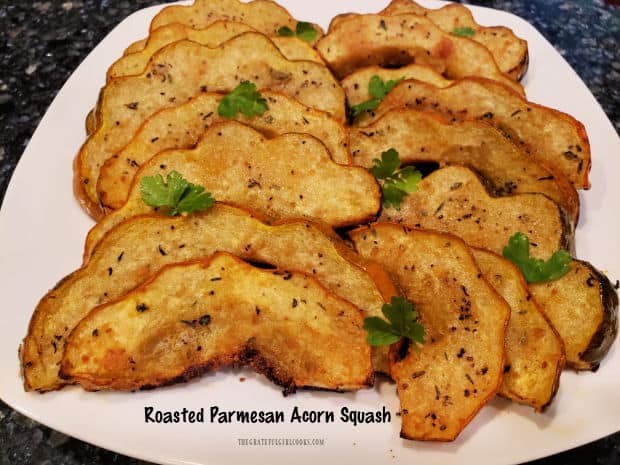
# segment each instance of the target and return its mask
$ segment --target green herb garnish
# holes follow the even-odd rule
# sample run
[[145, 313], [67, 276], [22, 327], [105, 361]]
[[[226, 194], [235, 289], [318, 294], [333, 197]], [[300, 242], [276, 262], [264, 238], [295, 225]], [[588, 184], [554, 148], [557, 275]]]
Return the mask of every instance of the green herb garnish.
[[250, 117], [261, 115], [268, 110], [267, 101], [257, 90], [256, 85], [248, 81], [242, 81], [235, 89], [222, 98], [218, 107], [218, 114], [226, 118], [234, 118], [239, 111], [244, 115]]
[[570, 254], [564, 250], [559, 250], [554, 253], [549, 260], [545, 261], [541, 259], [530, 258], [529, 254], [530, 250], [530, 244], [528, 236], [518, 231], [517, 233], [510, 237], [508, 245], [503, 250], [503, 256], [515, 264], [520, 270], [528, 283], [535, 283], [556, 280], [568, 273], [571, 260]]
[[383, 208], [390, 208], [391, 205], [398, 210], [403, 199], [407, 194], [418, 190], [418, 185], [422, 178], [422, 174], [412, 166], [408, 166], [400, 170], [401, 163], [398, 151], [392, 148], [382, 153], [381, 160], [373, 158], [373, 166], [369, 170], [378, 180], [382, 180]]
[[388, 321], [378, 317], [369, 317], [365, 318], [363, 328], [368, 332], [367, 339], [368, 344], [373, 346], [390, 345], [397, 342], [403, 337], [410, 339], [414, 344], [417, 350], [417, 344], [424, 344], [425, 331], [423, 326], [417, 321], [418, 315], [414, 305], [404, 297], [392, 296], [389, 304], [382, 305], [382, 312]]
[[277, 34], [278, 36], [289, 37], [295, 36], [295, 32], [291, 30], [288, 26], [283, 26], [278, 29]]
[[473, 28], [469, 27], [456, 27], [452, 32], [452, 34], [457, 36], [470, 38], [474, 36], [475, 32]]
[[277, 32], [278, 36], [282, 36], [289, 37], [295, 36], [307, 42], [311, 42], [317, 37], [318, 33], [311, 23], [305, 22], [298, 22], [296, 26], [295, 32], [286, 26], [279, 28]]
[[153, 176], [146, 176], [141, 179], [141, 187], [142, 199], [144, 203], [152, 207], [159, 208], [165, 208], [165, 213], [170, 216], [191, 213], [195, 211], [206, 211], [216, 202], [209, 192], [204, 192], [204, 187], [190, 183], [182, 177], [183, 176], [174, 170], [167, 174], [166, 183], [160, 174]]
[[371, 111], [376, 109], [388, 93], [399, 83], [404, 80], [404, 76], [396, 80], [391, 80], [384, 82], [381, 77], [375, 75], [370, 78], [368, 89], [369, 94], [373, 97], [371, 99], [351, 107], [350, 111], [352, 118], [356, 118], [357, 116], [365, 111]]

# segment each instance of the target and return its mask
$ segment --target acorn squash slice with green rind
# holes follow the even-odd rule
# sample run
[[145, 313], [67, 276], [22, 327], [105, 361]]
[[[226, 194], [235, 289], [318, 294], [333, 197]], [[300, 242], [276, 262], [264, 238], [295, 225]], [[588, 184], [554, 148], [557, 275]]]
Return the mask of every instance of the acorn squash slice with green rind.
[[591, 165], [590, 146], [584, 125], [573, 117], [563, 112], [528, 101], [512, 89], [495, 81], [478, 77], [469, 77], [456, 81], [445, 88], [438, 88], [430, 84], [414, 80], [400, 82], [387, 96], [372, 115], [362, 115], [357, 122], [361, 125], [366, 125], [375, 118], [395, 108], [405, 108], [429, 110], [443, 114], [450, 120], [459, 121], [467, 119], [483, 119], [498, 129], [508, 138], [545, 164], [548, 168], [565, 176], [576, 189], [588, 189], [590, 185], [588, 178]]
[[[228, 120], [219, 116], [217, 110], [223, 95], [212, 93], [204, 93], [181, 105], [161, 110], [150, 117], [142, 124], [130, 142], [117, 154], [108, 159], [100, 169], [97, 187], [98, 197], [105, 210], [114, 210], [120, 208], [126, 200], [134, 177], [140, 166], [159, 152], [168, 149], [186, 149], [193, 148], [207, 129], [213, 124]], [[267, 101], [268, 109], [263, 115], [251, 117], [238, 113], [234, 119], [255, 129], [270, 138], [281, 134], [295, 132], [313, 135], [324, 143], [334, 161], [340, 164], [350, 164], [350, 156], [348, 150], [348, 134], [342, 125], [325, 113], [308, 107], [283, 94], [263, 89], [261, 93]]]
[[530, 284], [529, 289], [564, 341], [568, 366], [577, 370], [589, 370], [596, 371], [609, 350], [617, 335], [618, 329], [618, 295], [608, 278], [588, 262], [574, 259], [571, 263], [569, 272], [558, 280], [540, 283]]
[[[108, 232], [91, 255], [85, 256], [83, 267], [69, 275], [43, 297], [36, 308], [20, 351], [26, 390], [47, 391], [60, 388], [65, 382], [57, 376], [65, 342], [69, 333], [91, 308], [118, 298], [139, 285], [164, 266], [174, 263], [202, 258], [218, 251], [226, 251], [253, 262], [269, 264], [276, 267], [301, 270], [315, 277], [330, 290], [362, 309], [367, 315], [380, 316], [382, 304], [398, 291], [387, 274], [381, 267], [353, 253], [333, 231], [306, 221], [294, 220], [271, 226], [265, 224], [247, 211], [216, 203], [209, 211], [186, 216], [170, 217], [155, 214], [132, 217]], [[376, 370], [387, 372], [387, 348], [373, 349], [373, 360]]]
[[539, 305], [531, 295], [526, 283], [517, 267], [509, 261], [494, 253], [483, 249], [473, 248], [472, 252], [484, 276], [511, 307], [511, 314], [506, 333], [505, 343], [506, 347], [506, 357], [503, 381], [499, 394], [516, 402], [532, 406], [538, 411], [544, 410], [552, 401], [559, 386], [560, 377], [565, 360], [565, 354], [562, 340]]
[[331, 293], [312, 277], [297, 271], [257, 269], [230, 254], [218, 253], [207, 259], [167, 266], [138, 288], [116, 300], [91, 310], [69, 335], [61, 366], [61, 374], [89, 390], [113, 389], [132, 390], [156, 387], [190, 380], [204, 373], [237, 363], [248, 365], [291, 393], [300, 386], [342, 391], [358, 390], [372, 385], [374, 380], [369, 347], [366, 343], [362, 312], [355, 306]]
[[484, 121], [460, 121], [451, 124], [441, 116], [433, 112], [403, 109], [395, 109], [388, 112], [368, 126], [350, 128], [350, 148], [355, 164], [369, 168], [373, 166], [373, 159], [380, 159], [383, 151], [393, 148], [399, 152], [399, 158], [404, 165], [419, 162], [437, 162], [442, 166], [455, 164], [466, 166], [481, 175], [487, 183], [486, 187], [496, 196], [525, 193], [542, 193], [560, 205], [568, 215], [573, 225], [577, 222], [579, 211], [579, 198], [575, 189], [565, 177], [552, 171], [504, 136], [492, 126]]
[[[456, 234], [472, 246], [486, 248], [501, 255], [510, 237], [517, 232], [523, 232], [530, 237], [530, 253], [532, 257], [548, 260], [556, 250], [563, 248], [573, 252], [571, 227], [565, 222], [562, 228], [562, 214], [560, 208], [554, 214], [553, 201], [539, 194], [523, 194], [494, 199], [485, 193], [481, 183], [472, 172], [464, 168], [454, 166], [440, 169], [421, 181], [419, 191], [405, 197], [400, 210], [384, 209], [381, 218], [394, 220], [406, 225], [435, 229]], [[596, 370], [609, 350], [617, 332], [618, 297], [607, 277], [598, 271], [589, 263], [573, 259], [568, 273], [555, 281], [529, 284], [529, 289], [564, 342], [567, 366], [579, 370]]]
[[139, 75], [113, 79], [102, 89], [96, 109], [96, 130], [87, 140], [78, 153], [75, 163], [75, 193], [89, 213], [98, 218], [101, 214], [96, 193], [96, 183], [99, 170], [104, 162], [119, 151], [129, 142], [143, 122], [156, 111], [185, 103], [206, 90], [214, 92], [231, 92], [241, 81], [252, 81], [258, 89], [267, 88], [284, 93], [313, 108], [325, 111], [338, 121], [344, 122], [344, 93], [338, 82], [324, 65], [306, 61], [287, 61], [270, 39], [260, 33], [248, 32], [235, 37], [215, 48], [211, 48], [185, 40], [175, 42], [158, 51], [147, 68]]
[[235, 121], [212, 125], [194, 149], [186, 150], [167, 150], [159, 153], [141, 166], [135, 177], [126, 204], [102, 218], [89, 232], [85, 247], [89, 252], [107, 231], [126, 218], [154, 211], [142, 201], [141, 180], [146, 177], [161, 175], [165, 178], [173, 171], [180, 173], [191, 183], [203, 186], [216, 200], [251, 209], [271, 220], [291, 218], [305, 218], [335, 227], [355, 225], [371, 220], [376, 216], [380, 207], [380, 191], [374, 177], [364, 168], [337, 164], [331, 158], [326, 148], [318, 139], [306, 134], [285, 134], [270, 140], [248, 126]]
[[405, 296], [414, 303], [426, 332], [426, 343], [417, 350], [406, 339], [392, 346], [390, 352], [390, 373], [397, 386], [402, 424], [400, 437], [422, 440], [453, 441], [478, 412], [498, 391], [501, 385], [505, 356], [504, 341], [505, 331], [511, 308], [484, 278], [469, 249], [460, 239], [452, 235], [426, 230], [417, 230], [390, 223], [377, 223], [354, 230], [350, 234], [356, 249], [362, 256], [377, 262], [396, 276]]

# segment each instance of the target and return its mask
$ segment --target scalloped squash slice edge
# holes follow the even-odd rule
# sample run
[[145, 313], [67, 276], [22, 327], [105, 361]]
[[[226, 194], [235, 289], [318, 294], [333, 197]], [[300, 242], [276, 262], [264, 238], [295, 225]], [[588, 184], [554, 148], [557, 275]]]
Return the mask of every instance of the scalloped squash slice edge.
[[218, 253], [204, 260], [166, 266], [145, 283], [121, 298], [94, 309], [77, 325], [68, 338], [61, 366], [61, 375], [89, 390], [113, 389], [132, 390], [157, 387], [191, 379], [203, 373], [236, 363], [247, 364], [290, 393], [300, 386], [342, 391], [362, 389], [372, 385], [374, 380], [369, 347], [366, 343], [362, 312], [358, 308], [328, 291], [309, 275], [296, 271], [258, 269], [229, 254]]
[[418, 440], [453, 441], [485, 404], [497, 393], [501, 386], [505, 358], [504, 339], [511, 308], [484, 278], [469, 249], [460, 239], [452, 235], [426, 230], [417, 230], [390, 223], [376, 223], [350, 232], [356, 250], [364, 257], [376, 261], [396, 276], [405, 296], [414, 303], [426, 332], [425, 344], [415, 347], [406, 339], [392, 346], [390, 352], [390, 374], [397, 384], [402, 424], [401, 437]]
[[[91, 256], [87, 257], [82, 267], [65, 278], [42, 298], [34, 312], [20, 353], [26, 390], [49, 391], [61, 387], [65, 382], [58, 378], [58, 369], [68, 334], [91, 308], [120, 297], [143, 282], [166, 265], [203, 258], [218, 251], [227, 251], [255, 263], [263, 263], [279, 268], [300, 270], [312, 275], [333, 292], [363, 309], [364, 313], [371, 316], [380, 316], [383, 303], [398, 292], [390, 276], [378, 265], [352, 252], [334, 232], [320, 225], [301, 220], [294, 220], [271, 226], [265, 224], [247, 211], [216, 203], [209, 211], [184, 217], [170, 217], [150, 214], [129, 218], [107, 233]], [[373, 349], [373, 364], [378, 371], [387, 372], [387, 347]]]

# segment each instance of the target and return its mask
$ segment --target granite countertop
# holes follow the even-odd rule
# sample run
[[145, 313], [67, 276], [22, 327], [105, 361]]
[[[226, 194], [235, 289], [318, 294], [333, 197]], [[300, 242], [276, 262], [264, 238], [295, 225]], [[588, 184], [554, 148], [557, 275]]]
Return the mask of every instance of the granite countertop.
[[[62, 0], [27, 2], [0, 0], [0, 56], [4, 65], [0, 78], [0, 195], [1, 202], [13, 171], [34, 130], [57, 92], [79, 63], [112, 28], [133, 11], [163, 2], [159, 0]], [[531, 22], [563, 55], [589, 87], [616, 128], [620, 132], [620, 8], [599, 0], [533, 0], [476, 0], [469, 3], [510, 11]], [[0, 401], [0, 465], [45, 465], [112, 464], [129, 465], [146, 463], [98, 448], [49, 429], [19, 414]], [[531, 463], [536, 465], [589, 464], [610, 465], [620, 463], [620, 432], [588, 445]]]

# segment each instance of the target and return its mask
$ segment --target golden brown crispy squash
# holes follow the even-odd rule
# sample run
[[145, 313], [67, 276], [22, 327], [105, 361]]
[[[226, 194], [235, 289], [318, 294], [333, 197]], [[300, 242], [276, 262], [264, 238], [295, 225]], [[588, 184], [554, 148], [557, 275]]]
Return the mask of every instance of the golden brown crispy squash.
[[[118, 209], [123, 205], [127, 198], [134, 176], [140, 166], [162, 150], [171, 149], [188, 149], [194, 147], [206, 129], [214, 123], [228, 120], [219, 116], [217, 110], [222, 94], [205, 93], [181, 105], [159, 111], [147, 119], [138, 130], [132, 140], [117, 154], [108, 159], [101, 168], [98, 180], [97, 191], [100, 202], [105, 209]], [[261, 94], [266, 98], [269, 108], [263, 115], [250, 118], [238, 113], [235, 119], [259, 131], [267, 137], [271, 137], [290, 132], [306, 133], [314, 136], [323, 142], [329, 151], [333, 160], [340, 164], [350, 164], [350, 157], [347, 146], [348, 136], [343, 126], [325, 113], [308, 107], [285, 95], [264, 89]]]
[[88, 233], [86, 249], [91, 250], [106, 232], [125, 218], [154, 211], [142, 201], [141, 179], [148, 176], [161, 175], [165, 178], [171, 171], [177, 171], [193, 184], [201, 185], [219, 201], [252, 209], [272, 220], [291, 218], [305, 218], [324, 223], [333, 227], [342, 227], [363, 223], [375, 217], [380, 207], [380, 191], [374, 177], [366, 170], [360, 167], [339, 165], [332, 160], [328, 151], [318, 139], [306, 134], [285, 134], [269, 140], [256, 131], [240, 123], [232, 121], [211, 126], [193, 150], [167, 150], [159, 153], [142, 165], [136, 174], [126, 202], [123, 206], [102, 218]]
[[514, 144], [485, 121], [464, 121], [451, 124], [436, 113], [404, 109], [393, 109], [371, 124], [361, 128], [353, 126], [350, 130], [350, 148], [355, 164], [366, 167], [373, 167], [373, 159], [380, 159], [383, 151], [393, 148], [398, 151], [400, 160], [405, 164], [420, 162], [437, 162], [442, 166], [454, 164], [464, 165], [481, 174], [487, 182], [486, 188], [496, 196], [524, 193], [543, 193], [561, 206], [571, 219], [572, 223], [576, 224], [579, 212], [579, 197], [574, 188], [562, 174], [554, 174], [520, 147]]
[[376, 261], [397, 276], [404, 293], [416, 305], [426, 332], [426, 343], [417, 351], [406, 342], [392, 346], [390, 353], [390, 374], [396, 382], [401, 405], [402, 437], [413, 439], [447, 441], [454, 440], [487, 401], [496, 394], [501, 385], [504, 362], [504, 335], [510, 312], [508, 305], [484, 278], [469, 249], [462, 241], [454, 236], [431, 231], [416, 230], [389, 223], [377, 223], [353, 231], [350, 235], [359, 253], [363, 256]]
[[97, 123], [96, 122], [96, 112], [94, 108], [90, 111], [89, 111], [85, 119], [85, 127], [86, 135], [89, 136], [96, 130]]
[[281, 52], [288, 60], [297, 61], [311, 61], [323, 65], [325, 64], [319, 53], [310, 45], [305, 41], [294, 36], [276, 36], [271, 38], [271, 39]]
[[[188, 39], [211, 47], [215, 47], [229, 39], [246, 32], [257, 32], [254, 28], [244, 23], [228, 21], [216, 21], [204, 29], [197, 30], [181, 24], [173, 23], [161, 27], [151, 32], [150, 36], [134, 43], [125, 50], [123, 56], [112, 65], [107, 74], [107, 80], [110, 80], [112, 74], [121, 76], [139, 74], [144, 70], [153, 54], [166, 45], [179, 40]], [[303, 60], [312, 61], [320, 64], [324, 63], [317, 51], [304, 41], [296, 37], [276, 36], [270, 38], [287, 60]], [[88, 114], [85, 121], [86, 133], [90, 136], [97, 128], [96, 112], [93, 108]]]
[[[84, 266], [63, 280], [40, 301], [34, 313], [21, 352], [26, 390], [48, 391], [62, 387], [63, 381], [58, 378], [58, 370], [66, 338], [75, 325], [94, 307], [120, 297], [143, 282], [152, 274], [168, 264], [202, 258], [218, 251], [227, 251], [248, 260], [272, 265], [281, 268], [302, 270], [314, 276], [331, 291], [364, 310], [367, 315], [381, 316], [382, 303], [398, 292], [388, 276], [378, 265], [364, 260], [348, 248], [334, 233], [314, 224], [303, 221], [292, 221], [273, 226], [266, 225], [247, 212], [230, 206], [216, 204], [207, 212], [184, 217], [166, 217], [159, 215], [148, 215], [130, 218], [107, 233], [91, 256], [85, 256]], [[377, 370], [387, 372], [387, 348], [379, 348], [373, 351], [373, 361]]]
[[429, 67], [416, 64], [412, 64], [396, 69], [388, 69], [377, 66], [370, 66], [358, 69], [353, 72], [340, 81], [345, 92], [348, 105], [353, 106], [374, 98], [370, 94], [368, 89], [370, 80], [374, 76], [378, 76], [385, 82], [392, 80], [409, 79], [414, 79], [429, 83], [438, 87], [446, 87], [452, 83], [452, 81], [444, 78], [441, 74]]
[[[162, 9], [151, 21], [150, 31], [171, 23], [178, 23], [188, 25], [195, 29], [204, 29], [214, 22], [220, 20], [240, 22], [247, 24], [263, 34], [270, 36], [276, 36], [280, 28], [285, 26], [295, 31], [298, 21], [284, 8], [271, 0], [255, 0], [248, 2], [243, 2], [236, 0], [195, 0], [193, 4], [188, 6], [174, 5]], [[311, 42], [312, 44], [323, 35], [322, 29], [317, 24], [311, 24], [317, 32], [317, 38]]]
[[568, 274], [558, 280], [545, 283], [530, 284], [529, 288], [532, 294], [541, 305], [546, 314], [564, 341], [568, 366], [577, 370], [596, 370], [609, 350], [618, 333], [618, 296], [608, 278], [590, 264], [580, 260], [573, 260]]
[[497, 80], [512, 88], [519, 93], [523, 93], [523, 88], [508, 76], [500, 71], [491, 54], [485, 47], [469, 39], [446, 33], [425, 17], [413, 15], [385, 16], [378, 15], [356, 15], [339, 23], [315, 45], [317, 49], [325, 61], [340, 79], [359, 68], [370, 65], [389, 67], [401, 66], [413, 63], [428, 65], [449, 79], [457, 79], [469, 76], [480, 76]]
[[485, 248], [500, 253], [508, 243], [510, 237], [520, 231], [530, 238], [532, 257], [547, 259], [558, 249], [574, 251], [573, 232], [562, 211], [557, 204], [542, 194], [521, 194], [495, 198], [486, 191], [482, 180], [470, 169], [458, 166], [449, 166], [438, 170], [423, 179], [419, 184], [419, 191], [408, 195], [403, 200], [399, 210], [389, 208], [382, 211], [381, 220], [397, 222], [404, 225], [433, 229], [456, 234], [471, 245]]
[[[441, 89], [426, 83], [414, 80], [402, 82], [391, 91], [374, 114], [375, 118], [392, 109], [405, 107], [419, 109], [426, 109], [441, 113], [450, 119], [458, 120], [471, 119], [484, 119], [497, 128], [513, 141], [540, 160], [548, 167], [568, 178], [577, 189], [589, 189], [588, 175], [591, 163], [589, 141], [583, 124], [569, 115], [553, 109], [529, 102], [509, 88], [491, 80], [479, 78], [465, 78]], [[360, 118], [361, 125], [367, 124], [372, 117]]]
[[[518, 231], [526, 233], [531, 239], [530, 253], [534, 257], [548, 259], [559, 247], [573, 251], [572, 231], [566, 224], [562, 227], [562, 215], [559, 209], [554, 213], [553, 202], [540, 194], [524, 194], [500, 198], [489, 197], [476, 177], [467, 169], [454, 166], [437, 170], [421, 182], [419, 191], [405, 197], [400, 210], [388, 209], [383, 211], [381, 218], [419, 227], [435, 229], [456, 234], [475, 247], [483, 247], [501, 255], [511, 235]], [[595, 370], [609, 350], [617, 332], [618, 297], [608, 279], [588, 263], [572, 259], [571, 271], [560, 279], [546, 283], [530, 284], [529, 288], [565, 344], [567, 365], [577, 370]]]
[[[116, 77], [141, 74], [148, 64], [149, 60], [158, 50], [171, 43], [181, 40], [187, 39], [213, 48], [234, 37], [246, 32], [258, 32], [250, 26], [243, 23], [223, 21], [217, 21], [203, 29], [197, 30], [186, 25], [174, 23], [163, 26], [151, 32], [143, 49], [121, 57], [107, 70], [107, 81]], [[309, 44], [295, 37], [272, 37], [271, 39], [285, 57], [289, 60], [303, 60], [312, 61], [323, 64], [319, 55]]]
[[[148, 37], [141, 39], [134, 42], [129, 45], [123, 52], [123, 56], [138, 52], [144, 49], [148, 40]], [[175, 24], [179, 24], [177, 23], [170, 23], [170, 25]], [[164, 25], [163, 27], [167, 26], [168, 25]]]
[[[266, 33], [287, 58], [293, 60], [304, 60], [315, 61], [319, 63], [323, 63], [322, 59], [316, 50], [307, 42], [296, 37], [272, 35], [270, 33]], [[123, 52], [123, 56], [142, 51], [147, 45], [148, 37], [137, 41], [129, 45]], [[244, 22], [240, 22], [229, 20], [219, 20], [204, 28], [208, 29], [212, 26], [220, 22], [225, 22], [238, 25], [241, 24], [249, 30], [258, 30]], [[168, 23], [151, 32], [151, 36], [160, 29], [166, 28], [170, 26], [175, 27], [180, 23]], [[204, 29], [191, 28], [198, 32]], [[312, 25], [318, 30], [320, 30], [316, 25]], [[186, 28], [190, 26], [180, 25]]]
[[[528, 64], [528, 49], [526, 41], [516, 36], [511, 29], [501, 26], [488, 27], [479, 25], [475, 20], [471, 12], [466, 6], [453, 3], [444, 6], [438, 9], [428, 9], [411, 0], [392, 0], [390, 4], [378, 14], [391, 16], [406, 14], [413, 14], [426, 17], [447, 33], [452, 33], [458, 28], [468, 28], [474, 30], [471, 39], [483, 45], [491, 52], [501, 71], [507, 74], [515, 80], [520, 80], [526, 72]], [[344, 18], [337, 16], [330, 25], [330, 29]]]
[[357, 307], [329, 292], [313, 277], [298, 271], [257, 269], [230, 254], [218, 253], [208, 259], [167, 266], [141, 286], [119, 299], [92, 310], [76, 327], [69, 336], [61, 366], [61, 375], [78, 383], [87, 390], [113, 389], [131, 390], [156, 387], [185, 381], [236, 362], [248, 365], [291, 393], [299, 387], [310, 387], [342, 391], [362, 389], [372, 385], [374, 376], [363, 324], [363, 314]]
[[265, 36], [251, 31], [231, 39], [217, 48], [210, 48], [185, 40], [168, 45], [155, 54], [150, 64], [141, 75], [114, 79], [103, 88], [96, 111], [97, 129], [82, 147], [76, 159], [75, 174], [75, 188], [78, 198], [89, 212], [96, 217], [101, 214], [96, 195], [96, 182], [100, 166], [128, 143], [144, 120], [157, 111], [184, 103], [204, 91], [229, 92], [244, 80], [252, 81], [259, 88], [269, 88], [294, 97], [304, 104], [331, 114], [340, 122], [344, 122], [344, 93], [337, 82], [325, 66], [311, 62], [286, 60], [271, 41]]
[[506, 333], [506, 357], [503, 381], [499, 394], [517, 402], [532, 406], [540, 412], [552, 402], [559, 385], [559, 379], [565, 360], [564, 346], [560, 337], [546, 317], [541, 308], [531, 295], [519, 269], [509, 261], [492, 252], [482, 249], [472, 249], [473, 255], [484, 276], [511, 307], [511, 314]]

